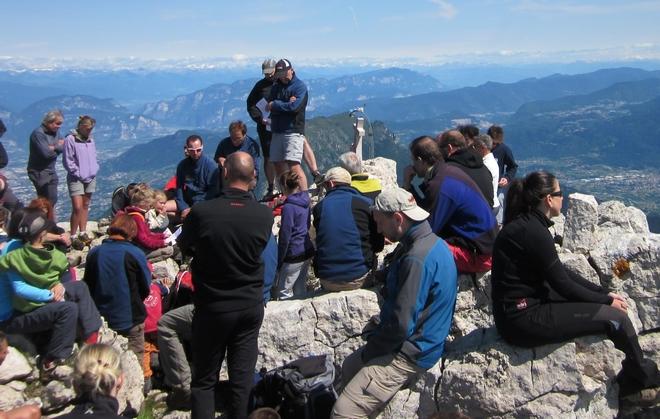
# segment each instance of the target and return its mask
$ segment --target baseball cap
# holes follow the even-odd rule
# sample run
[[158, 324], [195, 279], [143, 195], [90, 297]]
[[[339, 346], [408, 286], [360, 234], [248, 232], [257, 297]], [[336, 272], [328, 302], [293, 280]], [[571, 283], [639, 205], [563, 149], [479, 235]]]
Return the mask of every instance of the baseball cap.
[[281, 77], [285, 75], [288, 70], [292, 68], [291, 62], [289, 60], [285, 59], [281, 59], [275, 64], [276, 77]]
[[42, 210], [28, 208], [24, 211], [18, 224], [17, 233], [21, 239], [30, 241], [34, 239], [48, 227], [46, 216], [40, 211]]
[[270, 58], [263, 60], [262, 67], [262, 73], [265, 75], [275, 72], [276, 62], [274, 59]]
[[371, 208], [373, 211], [386, 212], [388, 213], [401, 212], [414, 221], [423, 221], [429, 217], [429, 213], [418, 206], [412, 194], [404, 189], [397, 187], [382, 192], [377, 196]]
[[343, 168], [339, 167], [334, 167], [329, 169], [324, 176], [324, 182], [332, 181], [336, 183], [351, 184], [351, 177], [350, 173]]

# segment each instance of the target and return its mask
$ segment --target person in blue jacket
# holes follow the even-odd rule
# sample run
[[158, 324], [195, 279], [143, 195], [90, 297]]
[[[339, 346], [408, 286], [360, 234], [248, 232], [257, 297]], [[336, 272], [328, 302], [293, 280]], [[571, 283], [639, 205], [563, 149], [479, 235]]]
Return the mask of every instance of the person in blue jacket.
[[146, 316], [146, 309], [143, 301], [149, 295], [151, 280], [151, 275], [144, 252], [130, 241], [137, 235], [137, 226], [131, 215], [121, 214], [114, 218], [108, 229], [109, 238], [105, 239], [102, 244], [91, 249], [86, 260], [86, 267], [83, 280], [88, 286], [91, 295], [99, 311], [106, 320], [111, 329], [128, 338], [129, 347], [136, 355], [141, 364], [144, 353], [144, 323]]
[[443, 353], [445, 340], [450, 330], [457, 293], [457, 272], [452, 255], [445, 242], [435, 235], [427, 220], [430, 214], [418, 207], [413, 196], [402, 188], [395, 188], [383, 192], [377, 197], [372, 208], [379, 231], [392, 242], [400, 242], [387, 269], [383, 303], [380, 314], [380, 322], [368, 337], [366, 345], [347, 357], [342, 366], [342, 380], [345, 386], [333, 409], [332, 418], [365, 418], [385, 404], [401, 387], [418, 374], [430, 368], [438, 362]]
[[247, 135], [247, 127], [244, 122], [240, 120], [236, 120], [229, 124], [229, 132], [230, 136], [221, 140], [218, 145], [213, 159], [222, 167], [227, 157], [231, 154], [237, 151], [244, 151], [252, 156], [255, 166], [255, 182], [258, 182], [261, 164], [261, 153], [260, 148], [256, 140]]
[[313, 223], [316, 230], [316, 255], [314, 261], [314, 270], [324, 289], [330, 291], [340, 291], [356, 289], [370, 285], [373, 265], [376, 260], [374, 254], [383, 249], [384, 241], [382, 234], [378, 232], [369, 207], [374, 201], [350, 186], [352, 176], [342, 167], [334, 167], [325, 173], [325, 183], [328, 193], [313, 209]]
[[176, 184], [177, 186], [175, 199], [178, 210], [184, 220], [191, 208], [195, 203], [218, 197], [220, 186], [219, 172], [217, 164], [209, 157], [203, 154], [203, 139], [197, 135], [191, 135], [186, 140], [186, 157], [178, 165], [176, 171]]

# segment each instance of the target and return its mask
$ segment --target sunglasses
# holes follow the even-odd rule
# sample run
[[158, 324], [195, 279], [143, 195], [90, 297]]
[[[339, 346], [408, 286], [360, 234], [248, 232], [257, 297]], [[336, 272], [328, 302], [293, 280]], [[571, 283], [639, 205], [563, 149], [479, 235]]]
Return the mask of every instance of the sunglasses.
[[563, 194], [561, 190], [557, 191], [556, 191], [549, 194], [550, 196], [555, 197], [562, 197], [563, 195]]
[[202, 152], [203, 148], [204, 147], [199, 147], [201, 148], [187, 148], [188, 153], [189, 152], [192, 152], [197, 153]]

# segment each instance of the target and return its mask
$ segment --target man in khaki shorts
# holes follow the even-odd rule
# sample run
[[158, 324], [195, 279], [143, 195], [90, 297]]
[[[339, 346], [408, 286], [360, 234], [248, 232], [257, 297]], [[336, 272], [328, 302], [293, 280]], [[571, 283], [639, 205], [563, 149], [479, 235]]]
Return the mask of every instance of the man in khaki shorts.
[[281, 59], [276, 63], [275, 70], [276, 81], [271, 90], [268, 100], [268, 108], [270, 112], [272, 136], [270, 147], [270, 158], [275, 166], [277, 180], [281, 174], [288, 170], [296, 172], [301, 180], [300, 184], [301, 190], [307, 190], [308, 186], [306, 178], [301, 166], [305, 140], [304, 134], [305, 124], [305, 114], [308, 98], [307, 87], [296, 75], [289, 60]]
[[385, 300], [380, 313], [380, 322], [368, 339], [366, 345], [347, 357], [342, 366], [342, 381], [344, 388], [333, 408], [332, 418], [365, 418], [383, 406], [405, 385], [419, 374], [435, 365], [441, 357], [452, 320], [457, 290], [457, 274], [453, 257], [445, 242], [433, 233], [427, 219], [429, 214], [418, 206], [410, 193], [399, 187], [382, 192], [376, 199], [372, 209], [379, 232], [393, 242], [399, 242], [396, 253], [387, 270]]

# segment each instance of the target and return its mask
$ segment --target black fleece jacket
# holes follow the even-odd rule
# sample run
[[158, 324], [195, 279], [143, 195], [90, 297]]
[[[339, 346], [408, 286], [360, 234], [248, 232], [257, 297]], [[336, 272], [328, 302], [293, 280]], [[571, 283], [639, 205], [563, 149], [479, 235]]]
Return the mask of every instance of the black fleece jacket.
[[492, 281], [492, 296], [495, 310], [501, 310], [503, 306], [514, 304], [526, 298], [525, 306], [529, 308], [541, 303], [556, 301], [585, 302], [611, 304], [612, 299], [603, 288], [577, 276], [569, 277], [557, 255], [553, 239], [548, 229], [553, 223], [543, 214], [535, 209], [528, 213], [522, 215], [504, 226], [496, 239], [493, 252]]
[[219, 198], [196, 203], [184, 222], [182, 232], [177, 241], [183, 252], [194, 256], [191, 266], [195, 292], [193, 297], [196, 309], [217, 312], [239, 311], [263, 303], [264, 266], [262, 254], [269, 240], [273, 223], [273, 216], [269, 208], [258, 203], [251, 193], [237, 189], [227, 188]]
[[490, 207], [493, 208], [493, 199], [494, 195], [493, 188], [493, 179], [491, 174], [487, 167], [483, 164], [483, 158], [480, 156], [467, 149], [463, 149], [457, 151], [446, 159], [446, 163], [460, 168], [474, 181], [484, 196]]

